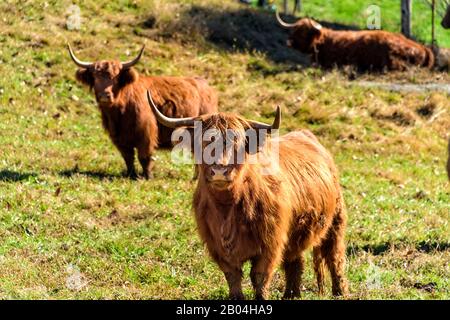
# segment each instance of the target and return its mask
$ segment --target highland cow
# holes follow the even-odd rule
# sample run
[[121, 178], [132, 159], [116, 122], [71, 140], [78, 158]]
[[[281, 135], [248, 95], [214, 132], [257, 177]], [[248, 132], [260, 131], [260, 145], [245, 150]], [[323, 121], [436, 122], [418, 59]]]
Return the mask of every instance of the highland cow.
[[[219, 113], [181, 119], [168, 118], [159, 112], [150, 95], [148, 95], [149, 103], [159, 122], [170, 128], [187, 127], [194, 143], [200, 145], [203, 152], [210, 148], [212, 142], [222, 144], [220, 140], [205, 138], [207, 132], [215, 132], [221, 136], [227, 135], [230, 131], [234, 133], [230, 149], [223, 146], [222, 153], [215, 153], [216, 161], [210, 164], [204, 161], [197, 162], [199, 170], [198, 183], [194, 194], [193, 205], [199, 233], [213, 259], [223, 272], [229, 287], [230, 299], [244, 299], [241, 285], [243, 264], [249, 260], [252, 265], [250, 275], [256, 299], [266, 299], [269, 293], [268, 289], [276, 267], [281, 263], [284, 269], [286, 286], [283, 298], [292, 298], [300, 296], [302, 274], [304, 266], [304, 251], [313, 247], [314, 267], [320, 294], [324, 289], [324, 266], [328, 267], [332, 280], [332, 291], [334, 295], [347, 294], [347, 284], [344, 272], [345, 258], [344, 236], [346, 225], [346, 210], [337, 170], [332, 157], [311, 132], [306, 130], [296, 131], [280, 137], [272, 137], [264, 134], [263, 139], [259, 139], [256, 147], [249, 144], [252, 131], [257, 137], [266, 132], [272, 133], [280, 126], [281, 112], [278, 107], [274, 123], [270, 125], [248, 120], [232, 114]], [[262, 155], [266, 161], [250, 161], [251, 157]], [[236, 160], [240, 150], [244, 155], [242, 163]]]
[[127, 175], [133, 178], [137, 177], [134, 164], [135, 154], [135, 149], [137, 149], [138, 158], [143, 170], [143, 176], [147, 179], [152, 176], [153, 158], [154, 151], [157, 146], [169, 146], [172, 129], [163, 126], [158, 124], [146, 101], [146, 90], [152, 89], [155, 93], [155, 102], [163, 114], [172, 117], [184, 117], [195, 116], [216, 111], [218, 102], [216, 93], [202, 78], [156, 76], [141, 76], [132, 68], [141, 58], [144, 48], [142, 48], [137, 57], [128, 62], [121, 62], [116, 60], [92, 62], [83, 62], [76, 57], [69, 45], [68, 49], [72, 59], [80, 68], [76, 73], [76, 79], [82, 83], [94, 89], [95, 95], [101, 114], [103, 127], [108, 133], [113, 143], [119, 150], [126, 164], [127, 170]]
[[434, 64], [434, 56], [431, 49], [422, 45], [399, 34], [378, 30], [350, 31], [338, 31], [326, 28], [310, 18], [301, 19], [295, 23], [289, 24], [282, 21], [277, 11], [276, 17], [281, 26], [292, 29], [292, 32], [287, 42], [288, 46], [298, 50], [303, 53], [311, 55], [314, 62], [325, 68], [332, 68], [336, 66], [344, 66], [348, 65], [356, 67], [358, 71], [404, 70], [413, 65], [421, 67], [432, 68]]

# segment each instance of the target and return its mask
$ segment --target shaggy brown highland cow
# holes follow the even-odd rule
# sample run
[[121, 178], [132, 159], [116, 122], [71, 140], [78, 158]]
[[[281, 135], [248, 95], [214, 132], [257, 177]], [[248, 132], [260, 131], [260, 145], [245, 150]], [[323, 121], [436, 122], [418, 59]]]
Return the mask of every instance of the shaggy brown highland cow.
[[337, 31], [323, 27], [314, 20], [307, 18], [301, 19], [295, 23], [289, 24], [282, 21], [277, 11], [276, 17], [282, 27], [293, 29], [287, 44], [303, 53], [310, 54], [314, 62], [325, 68], [331, 68], [337, 66], [353, 65], [360, 71], [404, 70], [412, 65], [429, 68], [434, 67], [434, 56], [432, 50], [399, 34], [378, 30], [350, 31]]
[[142, 55], [144, 46], [136, 58], [128, 62], [123, 63], [115, 60], [93, 62], [84, 62], [77, 59], [69, 45], [69, 52], [72, 59], [80, 68], [76, 73], [77, 80], [93, 89], [101, 113], [103, 126], [108, 133], [113, 143], [119, 150], [126, 163], [128, 177], [137, 177], [134, 164], [135, 154], [137, 148], [138, 158], [143, 170], [143, 176], [148, 179], [151, 175], [152, 162], [152, 156], [157, 146], [169, 146], [171, 134], [173, 130], [158, 124], [146, 101], [146, 90], [153, 90], [156, 104], [163, 114], [172, 117], [184, 117], [195, 116], [216, 111], [218, 102], [216, 93], [202, 78], [156, 76], [141, 76], [131, 67], [138, 62]]
[[[258, 148], [252, 147], [246, 137], [246, 131], [274, 130], [279, 128], [281, 113], [279, 107], [273, 125], [269, 125], [244, 119], [236, 115], [220, 113], [181, 119], [168, 118], [160, 113], [149, 94], [149, 103], [159, 122], [171, 128], [183, 127], [192, 128], [195, 120], [202, 123], [201, 137], [195, 128], [192, 134], [195, 143], [200, 143], [203, 152], [211, 145], [203, 137], [210, 128], [224, 136], [231, 130], [235, 136], [232, 148], [219, 154], [218, 161], [211, 164], [200, 163], [198, 182], [193, 201], [193, 206], [200, 236], [205, 243], [211, 256], [223, 272], [228, 283], [231, 299], [244, 299], [241, 285], [243, 263], [249, 260], [252, 264], [250, 276], [257, 300], [267, 298], [269, 286], [276, 267], [280, 264], [284, 267], [286, 284], [284, 298], [300, 297], [301, 277], [304, 266], [304, 251], [313, 247], [314, 265], [319, 291], [324, 292], [324, 267], [327, 266], [331, 274], [333, 295], [344, 295], [347, 291], [347, 284], [344, 272], [345, 258], [344, 236], [346, 225], [346, 212], [337, 169], [331, 156], [310, 131], [304, 130], [293, 132], [278, 138], [267, 137], [259, 141]], [[266, 162], [250, 162], [250, 156], [264, 155]], [[235, 161], [239, 150], [245, 150], [243, 162]], [[272, 151], [274, 145], [278, 145], [278, 154]]]

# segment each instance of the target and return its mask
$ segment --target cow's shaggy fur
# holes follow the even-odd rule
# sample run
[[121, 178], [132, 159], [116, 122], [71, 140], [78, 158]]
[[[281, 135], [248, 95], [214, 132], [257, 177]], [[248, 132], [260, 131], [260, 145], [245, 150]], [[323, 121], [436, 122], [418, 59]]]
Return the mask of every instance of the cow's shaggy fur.
[[137, 148], [138, 158], [143, 169], [143, 174], [145, 178], [151, 177], [152, 157], [156, 146], [169, 146], [172, 130], [157, 123], [154, 115], [149, 108], [146, 98], [146, 91], [151, 90], [154, 95], [154, 99], [160, 111], [167, 116], [176, 117], [196, 116], [216, 111], [218, 102], [216, 93], [203, 79], [197, 78], [157, 76], [141, 76], [132, 68], [122, 68], [122, 64], [118, 61], [102, 61], [93, 63], [92, 67], [79, 69], [76, 73], [77, 80], [94, 89], [99, 108], [101, 112], [103, 126], [108, 133], [113, 143], [119, 150], [126, 163], [128, 176], [136, 177], [134, 162], [134, 153]]
[[[227, 129], [233, 130], [238, 138], [234, 149], [247, 148], [246, 161], [242, 164], [226, 164], [225, 168], [229, 171], [227, 183], [218, 184], [211, 177], [211, 169], [215, 165], [200, 164], [198, 182], [194, 197], [195, 216], [200, 235], [213, 259], [224, 273], [230, 289], [230, 299], [244, 299], [241, 284], [243, 263], [249, 260], [252, 264], [250, 275], [257, 299], [267, 298], [269, 286], [275, 269], [280, 263], [284, 267], [286, 284], [284, 298], [299, 297], [301, 288], [301, 277], [304, 266], [304, 251], [313, 247], [314, 265], [320, 294], [324, 289], [324, 267], [328, 267], [331, 274], [333, 295], [344, 295], [347, 291], [347, 282], [344, 274], [345, 256], [344, 236], [346, 225], [346, 211], [337, 171], [332, 157], [311, 132], [306, 130], [298, 131], [273, 139], [267, 138], [266, 142], [260, 149], [259, 154], [264, 154], [272, 166], [270, 175], [262, 174], [266, 167], [260, 163], [248, 163], [251, 152], [246, 145], [244, 130], [249, 129], [249, 124], [245, 119], [232, 115], [220, 113], [199, 117], [203, 122], [203, 131], [214, 128], [225, 134]], [[279, 166], [271, 148], [275, 144], [279, 144]]]

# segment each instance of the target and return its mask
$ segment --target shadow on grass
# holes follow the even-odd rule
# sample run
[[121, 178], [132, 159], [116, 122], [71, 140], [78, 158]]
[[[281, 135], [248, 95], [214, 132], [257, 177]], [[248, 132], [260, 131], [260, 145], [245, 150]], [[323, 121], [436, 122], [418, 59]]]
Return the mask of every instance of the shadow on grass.
[[[222, 10], [218, 8], [194, 5], [182, 13], [180, 18], [161, 30], [160, 35], [167, 37], [174, 37], [178, 34], [187, 35], [192, 42], [192, 29], [207, 41], [217, 47], [227, 51], [236, 52], [257, 51], [262, 53], [273, 62], [287, 64], [283, 71], [296, 71], [298, 65], [305, 67], [310, 65], [310, 58], [296, 50], [287, 47], [286, 42], [290, 31], [278, 25], [275, 14], [253, 9], [243, 8], [239, 10]], [[357, 27], [323, 21], [319, 21], [323, 26], [338, 30], [356, 30]], [[156, 19], [153, 15], [139, 24], [144, 29], [149, 29], [154, 27]], [[299, 17], [289, 16], [283, 16], [286, 21], [295, 22]]]
[[72, 177], [78, 175], [80, 175], [99, 180], [111, 180], [125, 178], [127, 177], [123, 174], [113, 174], [104, 172], [96, 171], [92, 171], [86, 170], [88, 171], [79, 170], [78, 168], [74, 168], [74, 169], [62, 171], [58, 174], [64, 177]]
[[37, 174], [33, 173], [23, 173], [7, 170], [1, 170], [0, 173], [0, 181], [7, 182], [18, 182], [27, 180], [32, 177], [37, 177]]
[[[348, 245], [347, 249], [347, 255], [355, 254], [361, 252], [366, 252], [370, 253], [374, 255], [380, 255], [393, 249], [398, 249], [409, 245], [407, 245], [401, 242], [396, 243], [390, 242], [387, 242], [373, 245], [355, 246]], [[439, 252], [446, 251], [450, 249], [450, 242], [430, 242], [422, 241], [414, 245], [416, 250], [424, 253]]]
[[[304, 66], [309, 65], [309, 58], [306, 56], [286, 46], [286, 42], [289, 32], [278, 26], [274, 15], [264, 12], [245, 8], [241, 10], [221, 10], [218, 8], [206, 7], [195, 5], [181, 13], [180, 19], [175, 20], [169, 24], [166, 28], [162, 28], [159, 34], [165, 37], [176, 37], [177, 34], [190, 39], [195, 39], [192, 35], [192, 29], [199, 36], [203, 38], [209, 43], [220, 49], [232, 52], [250, 52], [257, 51], [265, 54], [267, 58], [276, 63], [290, 64], [289, 68], [299, 65]], [[155, 18], [151, 16], [140, 24], [144, 29], [150, 25], [147, 22]]]

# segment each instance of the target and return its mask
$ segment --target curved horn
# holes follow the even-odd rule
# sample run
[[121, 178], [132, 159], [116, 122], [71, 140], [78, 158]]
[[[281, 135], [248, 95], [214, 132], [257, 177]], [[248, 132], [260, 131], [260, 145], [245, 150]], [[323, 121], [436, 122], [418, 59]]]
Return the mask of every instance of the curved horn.
[[293, 23], [292, 24], [284, 22], [281, 18], [279, 14], [278, 10], [276, 10], [276, 18], [278, 22], [282, 27], [287, 28], [292, 28], [297, 24]]
[[124, 69], [129, 68], [136, 64], [140, 59], [144, 51], [145, 47], [145, 45], [143, 45], [138, 55], [133, 60], [126, 62], [122, 63], [122, 66]]
[[94, 64], [90, 62], [85, 62], [78, 59], [73, 52], [71, 47], [69, 43], [67, 44], [70, 56], [76, 65], [77, 65], [82, 68], [88, 68], [92, 66]]
[[176, 118], [170, 118], [162, 114], [158, 109], [155, 104], [149, 91], [147, 89], [147, 96], [148, 102], [158, 122], [165, 126], [170, 128], [185, 127], [192, 127], [194, 126], [194, 122], [196, 117]]
[[312, 27], [319, 31], [322, 29], [322, 25], [314, 20], [313, 19], [309, 19], [309, 23], [310, 23]]
[[281, 110], [280, 106], [277, 106], [275, 117], [275, 118], [272, 125], [270, 125], [263, 123], [255, 121], [248, 121], [252, 128], [254, 129], [258, 129], [275, 130], [280, 128], [281, 120]]

